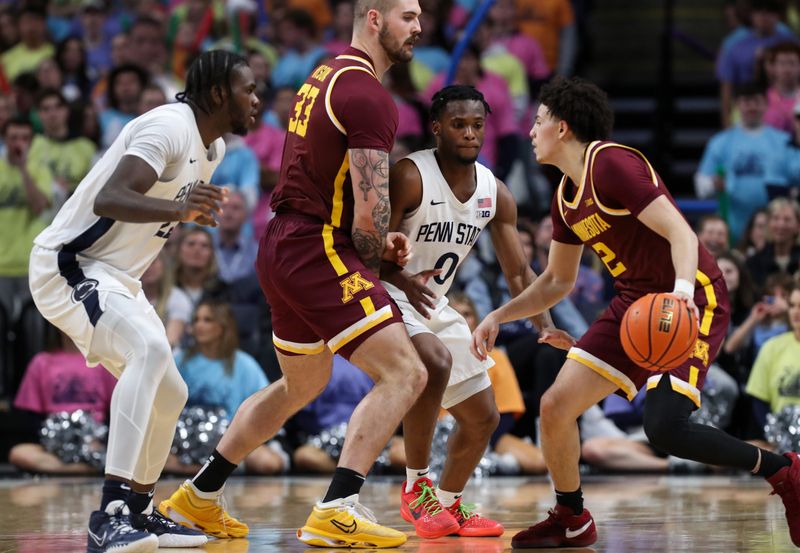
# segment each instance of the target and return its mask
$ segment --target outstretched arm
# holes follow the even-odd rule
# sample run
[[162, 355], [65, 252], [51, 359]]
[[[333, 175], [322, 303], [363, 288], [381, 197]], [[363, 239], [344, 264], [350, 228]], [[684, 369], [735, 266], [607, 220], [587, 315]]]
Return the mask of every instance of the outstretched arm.
[[357, 252], [368, 269], [379, 275], [382, 255], [384, 250], [390, 217], [389, 176], [389, 167], [388, 152], [371, 149], [351, 149], [349, 153], [350, 161], [350, 173], [352, 182], [354, 199], [354, 219], [351, 234]]
[[493, 347], [499, 330], [499, 324], [538, 314], [551, 307], [566, 296], [574, 286], [577, 277], [583, 246], [562, 243], [554, 240], [551, 244], [547, 268], [538, 278], [519, 295], [487, 316], [473, 332], [472, 353], [481, 360], [485, 359]]
[[[505, 184], [497, 179], [497, 210], [494, 218], [490, 224], [491, 236], [496, 255], [513, 297], [517, 297], [537, 279], [524, 254], [517, 229], [517, 208], [513, 196]], [[567, 334], [555, 328], [548, 309], [532, 316], [531, 321], [545, 341], [556, 347], [569, 348], [575, 340]]]

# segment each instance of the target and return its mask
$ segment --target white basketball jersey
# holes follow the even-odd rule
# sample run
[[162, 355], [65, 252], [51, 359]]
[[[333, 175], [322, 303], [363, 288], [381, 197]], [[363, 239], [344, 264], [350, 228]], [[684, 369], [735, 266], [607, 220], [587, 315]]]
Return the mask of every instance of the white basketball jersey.
[[179, 222], [131, 223], [118, 221], [96, 215], [92, 209], [98, 193], [111, 176], [123, 156], [132, 155], [142, 158], [156, 171], [158, 179], [145, 196], [184, 202], [193, 188], [200, 182], [207, 182], [225, 154], [224, 141], [220, 138], [214, 141], [207, 150], [204, 146], [191, 108], [182, 102], [158, 107], [137, 118], [126, 125], [111, 146], [81, 182], [72, 196], [62, 207], [49, 227], [40, 233], [33, 242], [39, 246], [63, 252], [74, 260], [100, 262], [137, 281], [161, 250], [172, 230]]
[[[479, 163], [475, 163], [477, 185], [473, 196], [463, 203], [456, 198], [438, 166], [433, 149], [412, 152], [407, 158], [415, 163], [420, 173], [422, 182], [422, 198], [418, 209], [405, 215], [398, 230], [406, 235], [412, 243], [412, 257], [405, 270], [413, 274], [430, 269], [442, 269], [441, 275], [429, 279], [427, 286], [440, 298], [448, 292], [457, 269], [469, 253], [481, 232], [495, 215], [497, 187], [495, 177], [488, 168]], [[404, 294], [389, 283], [386, 287], [391, 295]]]

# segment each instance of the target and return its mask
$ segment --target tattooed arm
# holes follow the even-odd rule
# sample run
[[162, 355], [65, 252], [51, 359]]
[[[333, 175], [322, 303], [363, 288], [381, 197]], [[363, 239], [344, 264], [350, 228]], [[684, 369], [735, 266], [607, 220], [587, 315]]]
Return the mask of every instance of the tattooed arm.
[[353, 187], [354, 203], [354, 220], [351, 234], [356, 250], [364, 263], [375, 275], [379, 275], [382, 255], [383, 254], [390, 216], [389, 181], [389, 164], [387, 152], [371, 149], [351, 149], [349, 153], [350, 159], [350, 173]]

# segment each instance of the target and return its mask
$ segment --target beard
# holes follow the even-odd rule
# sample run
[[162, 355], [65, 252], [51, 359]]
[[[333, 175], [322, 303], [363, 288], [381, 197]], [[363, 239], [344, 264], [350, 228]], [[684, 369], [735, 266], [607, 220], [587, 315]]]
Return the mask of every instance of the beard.
[[413, 57], [413, 50], [407, 52], [404, 48], [406, 43], [402, 41], [399, 45], [391, 36], [388, 29], [388, 26], [385, 22], [379, 33], [379, 43], [389, 58], [392, 63], [403, 63], [411, 61]]
[[229, 109], [229, 115], [231, 123], [231, 133], [238, 136], [245, 136], [250, 129], [249, 125], [250, 121], [250, 115], [243, 110], [238, 109], [231, 105]]

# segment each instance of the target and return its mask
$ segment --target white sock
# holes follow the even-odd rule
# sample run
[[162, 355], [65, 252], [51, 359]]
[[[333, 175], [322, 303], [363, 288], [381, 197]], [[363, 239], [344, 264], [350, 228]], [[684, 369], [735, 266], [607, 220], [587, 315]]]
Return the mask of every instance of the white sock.
[[464, 491], [455, 492], [451, 492], [443, 490], [437, 487], [436, 494], [439, 499], [441, 504], [446, 508], [451, 507], [462, 495]]
[[421, 469], [413, 469], [407, 467], [406, 470], [407, 478], [405, 486], [405, 492], [408, 493], [412, 490], [414, 484], [418, 479], [423, 477], [427, 477], [429, 473], [429, 466]]

